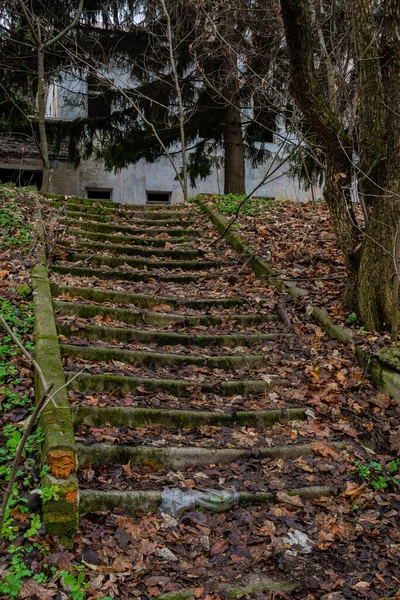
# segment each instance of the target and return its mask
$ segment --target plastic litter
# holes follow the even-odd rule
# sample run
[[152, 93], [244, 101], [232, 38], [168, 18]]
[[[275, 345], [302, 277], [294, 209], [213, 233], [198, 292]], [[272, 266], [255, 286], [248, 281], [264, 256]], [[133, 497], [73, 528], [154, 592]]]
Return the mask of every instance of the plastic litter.
[[162, 500], [160, 508], [161, 512], [175, 517], [182, 514], [187, 511], [192, 511], [199, 507], [212, 512], [221, 512], [228, 510], [237, 505], [239, 498], [238, 492], [225, 490], [203, 489], [204, 490], [185, 488], [186, 489], [165, 487], [162, 494]]
[[282, 536], [282, 540], [291, 547], [291, 550], [286, 550], [284, 554], [295, 556], [299, 553], [303, 554], [307, 554], [311, 553], [313, 549], [311, 541], [305, 533], [299, 530], [294, 530], [293, 532], [289, 532], [283, 535]]

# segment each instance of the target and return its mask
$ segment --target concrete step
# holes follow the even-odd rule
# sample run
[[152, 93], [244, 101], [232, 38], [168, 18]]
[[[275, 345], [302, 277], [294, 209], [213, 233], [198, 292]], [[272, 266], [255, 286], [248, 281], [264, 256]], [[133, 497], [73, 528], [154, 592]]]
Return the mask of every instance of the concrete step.
[[131, 236], [138, 235], [148, 235], [150, 238], [157, 235], [166, 234], [169, 236], [182, 238], [187, 237], [196, 237], [199, 233], [198, 229], [187, 227], [177, 226], [179, 227], [169, 227], [161, 226], [158, 222], [157, 227], [137, 226], [121, 224], [113, 224], [75, 219], [60, 219], [60, 223], [67, 226], [75, 225], [84, 230], [100, 233], [126, 233]]
[[92, 374], [67, 371], [66, 375], [69, 389], [85, 392], [90, 390], [96, 392], [127, 392], [136, 391], [139, 386], [148, 391], [162, 391], [178, 397], [190, 395], [192, 387], [197, 387], [202, 393], [212, 392], [222, 396], [232, 396], [236, 394], [245, 395], [251, 393], [268, 392], [278, 386], [286, 386], [289, 382], [274, 376], [266, 380], [238, 380], [224, 381], [214, 378], [213, 380], [195, 381], [188, 379], [163, 379], [143, 377], [133, 377], [109, 374]]
[[188, 274], [170, 275], [158, 274], [156, 270], [149, 273], [142, 271], [138, 273], [128, 271], [108, 270], [97, 268], [75, 266], [71, 263], [63, 265], [58, 264], [52, 266], [52, 270], [56, 273], [74, 275], [80, 277], [95, 277], [104, 280], [143, 282], [148, 282], [152, 281], [156, 278], [158, 281], [173, 282], [184, 284], [189, 284], [200, 280], [202, 276], [195, 274]]
[[105, 265], [109, 267], [114, 268], [126, 264], [136, 269], [143, 270], [165, 269], [170, 270], [197, 271], [206, 271], [217, 268], [222, 268], [227, 264], [219, 261], [201, 260], [147, 260], [142, 258], [134, 259], [122, 256], [111, 256], [95, 254], [78, 253], [73, 251], [65, 250], [66, 257], [63, 259], [73, 263], [80, 262], [91, 263], [97, 267]]
[[224, 324], [228, 322], [232, 322], [239, 327], [251, 327], [265, 323], [278, 321], [278, 315], [251, 314], [249, 315], [212, 315], [196, 316], [141, 310], [128, 309], [106, 306], [100, 306], [93, 304], [84, 304], [73, 302], [62, 302], [54, 299], [53, 303], [55, 310], [58, 314], [69, 315], [75, 315], [81, 318], [90, 319], [99, 315], [114, 321], [124, 322], [128, 324], [139, 324], [162, 325], [160, 326], [180, 324], [183, 327], [191, 327], [200, 326], [209, 327]]
[[283, 339], [293, 337], [291, 334], [278, 333], [252, 334], [198, 334], [195, 332], [191, 334], [185, 334], [170, 332], [162, 332], [155, 330], [134, 329], [118, 327], [103, 327], [99, 325], [87, 325], [78, 329], [73, 327], [73, 323], [69, 324], [65, 323], [57, 323], [57, 330], [60, 334], [66, 337], [80, 337], [89, 340], [94, 340], [106, 342], [116, 341], [122, 343], [154, 343], [159, 345], [188, 346], [213, 347], [211, 346], [226, 347], [235, 347], [240, 346], [251, 347], [267, 341]]
[[107, 244], [88, 242], [76, 237], [74, 241], [66, 240], [58, 243], [58, 247], [77, 251], [82, 248], [100, 252], [105, 252], [121, 256], [125, 255], [129, 256], [158, 257], [169, 257], [175, 259], [192, 259], [198, 257], [203, 257], [204, 251], [185, 248], [180, 249], [152, 248], [145, 248], [141, 246], [121, 245]]
[[221, 297], [193, 299], [189, 298], [175, 298], [164, 296], [154, 296], [128, 293], [93, 287], [84, 287], [65, 285], [61, 285], [54, 283], [50, 286], [54, 297], [67, 294], [71, 297], [78, 297], [100, 303], [105, 302], [112, 302], [116, 304], [131, 304], [139, 308], [150, 308], [162, 304], [172, 307], [184, 307], [188, 309], [201, 310], [208, 311], [212, 309], [227, 309], [235, 307], [246, 306], [246, 302], [242, 298], [232, 297]]
[[306, 408], [294, 408], [278, 410], [260, 411], [240, 411], [232, 413], [225, 413], [206, 411], [169, 410], [164, 409], [136, 408], [128, 407], [79, 405], [73, 407], [74, 421], [75, 425], [83, 424], [91, 426], [100, 427], [106, 424], [117, 427], [125, 426], [142, 427], [151, 424], [161, 424], [167, 427], [193, 428], [205, 425], [214, 426], [238, 427], [243, 426], [259, 428], [272, 425], [276, 423], [284, 424], [293, 420], [302, 420], [306, 418]]

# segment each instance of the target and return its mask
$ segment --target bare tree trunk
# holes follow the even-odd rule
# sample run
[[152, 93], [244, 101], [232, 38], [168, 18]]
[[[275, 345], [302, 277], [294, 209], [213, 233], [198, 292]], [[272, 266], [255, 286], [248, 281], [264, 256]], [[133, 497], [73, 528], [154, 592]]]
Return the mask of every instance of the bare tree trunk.
[[[371, 329], [380, 329], [392, 321], [393, 279], [394, 260], [393, 253], [395, 232], [400, 218], [400, 0], [387, 0], [384, 25], [382, 31], [382, 70], [385, 105], [391, 107], [386, 112], [386, 130], [387, 148], [385, 189], [375, 204], [371, 220], [363, 243], [359, 279], [358, 300], [360, 316]], [[373, 132], [374, 125], [372, 122], [371, 127]]]
[[224, 193], [242, 194], [246, 194], [245, 185], [245, 164], [243, 136], [240, 111], [235, 107], [227, 107], [225, 115], [226, 120], [224, 130], [225, 177], [224, 180]]
[[381, 67], [381, 58], [378, 40], [379, 36], [375, 18], [373, 13], [371, 0], [350, 0], [347, 4], [348, 17], [352, 27], [352, 38], [356, 61], [359, 114], [357, 133], [358, 137], [358, 148], [360, 155], [359, 191], [365, 201], [366, 205], [372, 207], [381, 194], [381, 187], [385, 180], [385, 164], [383, 160], [386, 156], [385, 132], [386, 132], [384, 96]]
[[179, 112], [179, 122], [182, 162], [182, 190], [185, 202], [188, 200], [188, 173], [186, 148], [185, 127], [185, 115], [182, 96], [182, 92], [176, 64], [176, 59], [174, 51], [174, 43], [170, 15], [166, 5], [165, 0], [161, 0], [163, 11], [167, 21], [167, 34], [169, 49], [169, 53], [171, 65], [178, 102]]
[[334, 69], [330, 54], [329, 53], [326, 44], [323, 31], [317, 20], [315, 11], [314, 0], [308, 0], [311, 21], [313, 25], [316, 25], [319, 44], [321, 49], [322, 58], [325, 66], [327, 81], [328, 101], [332, 110], [336, 115], [337, 111], [337, 102]]
[[242, 125], [241, 118], [240, 103], [239, 84], [237, 80], [237, 74], [236, 57], [233, 51], [229, 49], [225, 65], [224, 74], [226, 78], [226, 85], [224, 95], [229, 101], [229, 105], [225, 108], [224, 143], [224, 163], [225, 167], [224, 176], [224, 193], [245, 194], [245, 157]]
[[39, 126], [39, 134], [42, 158], [43, 162], [43, 173], [41, 191], [44, 192], [49, 192], [50, 174], [50, 165], [48, 144], [45, 120], [46, 102], [45, 73], [45, 51], [43, 45], [37, 47], [38, 57], [38, 104]]
[[356, 307], [357, 291], [359, 232], [350, 198], [351, 166], [352, 144], [332, 110], [317, 79], [314, 64], [313, 44], [311, 34], [311, 16], [309, 10], [308, 0], [281, 0], [281, 7], [286, 39], [291, 59], [291, 76], [289, 89], [307, 120], [319, 136], [325, 148], [327, 165], [326, 182], [324, 190], [324, 197], [329, 208], [337, 240], [345, 258], [347, 273], [347, 280], [343, 300], [345, 306], [352, 308]]

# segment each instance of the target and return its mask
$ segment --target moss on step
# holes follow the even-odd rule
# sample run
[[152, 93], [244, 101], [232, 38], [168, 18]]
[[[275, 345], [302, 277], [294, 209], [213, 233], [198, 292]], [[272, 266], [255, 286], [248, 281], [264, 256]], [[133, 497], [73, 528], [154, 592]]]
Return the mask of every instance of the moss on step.
[[[365, 368], [378, 389], [389, 395], [400, 404], [400, 372], [381, 360], [380, 357], [380, 353], [376, 356], [372, 356], [367, 353], [359, 346], [355, 346], [355, 352], [357, 359], [361, 365]], [[382, 354], [386, 360], [394, 361], [391, 363], [395, 365], [395, 360], [390, 352]], [[386, 349], [391, 351], [391, 348]]]
[[53, 488], [55, 491], [54, 497], [48, 500], [43, 507], [43, 518], [46, 525], [46, 533], [53, 536], [57, 536], [64, 547], [68, 548], [72, 548], [74, 538], [78, 530], [79, 522], [79, 492], [76, 474], [72, 474], [67, 479], [63, 480], [58, 479], [50, 475], [46, 475], [42, 482], [43, 487]]
[[126, 511], [133, 512], [140, 510], [146, 513], [155, 513], [160, 505], [162, 496], [161, 492], [157, 491], [111, 492], [105, 492], [98, 490], [80, 490], [80, 502], [79, 507], [81, 515], [91, 512], [113, 511], [116, 508], [122, 508]]
[[231, 396], [237, 394], [242, 395], [267, 392], [279, 385], [288, 384], [286, 380], [271, 378], [268, 382], [263, 380], [205, 381], [198, 382], [190, 380], [168, 379], [144, 378], [105, 374], [97, 375], [82, 373], [78, 375], [74, 372], [67, 372], [66, 375], [69, 381], [69, 389], [84, 392], [90, 391], [101, 392], [135, 392], [139, 386], [149, 391], [164, 391], [175, 396], [190, 395], [192, 387], [197, 385], [202, 393], [217, 393], [224, 396]]
[[222, 268], [226, 265], [217, 261], [194, 261], [186, 260], [182, 261], [154, 260], [136, 259], [128, 258], [123, 256], [119, 257], [115, 257], [95, 254], [94, 255], [82, 253], [67, 252], [66, 260], [73, 262], [89, 262], [97, 266], [101, 266], [105, 265], [114, 268], [126, 264], [139, 270], [150, 270], [163, 269], [172, 270], [177, 269], [185, 271], [204, 271], [215, 268]]
[[277, 333], [245, 335], [247, 334], [225, 334], [207, 335], [185, 334], [173, 333], [135, 329], [89, 325], [76, 331], [72, 331], [70, 324], [59, 323], [57, 327], [59, 334], [67, 337], [72, 336], [79, 337], [83, 337], [89, 340], [99, 340], [108, 342], [117, 341], [123, 343], [129, 343], [134, 341], [144, 343], [156, 343], [159, 345], [181, 345], [188, 346], [193, 345], [203, 347], [217, 346], [230, 348], [238, 346], [250, 347], [266, 341], [282, 339], [290, 337], [290, 334]]
[[[292, 592], [296, 587], [297, 583], [275, 581], [261, 577], [257, 574], [258, 583], [251, 583], [246, 585], [240, 586], [229, 584], [224, 584], [219, 586], [220, 590], [225, 592], [228, 599], [239, 599], [266, 592]], [[188, 589], [159, 595], [158, 600], [187, 600], [195, 597], [195, 589]]]
[[81, 248], [86, 248], [95, 251], [105, 251], [111, 254], [115, 254], [119, 256], [136, 256], [151, 257], [149, 256], [164, 257], [178, 259], [182, 259], [200, 257], [204, 254], [202, 251], [189, 249], [168, 249], [136, 247], [134, 246], [95, 243], [84, 241], [78, 237], [74, 241], [63, 241], [58, 244], [58, 247], [63, 248], [68, 248], [72, 247]]
[[68, 228], [66, 232], [70, 235], [77, 235], [81, 238], [104, 243], [110, 242], [114, 244], [130, 244], [133, 246], [138, 246], [138, 245], [150, 248], [154, 247], [157, 248], [163, 248], [166, 244], [165, 240], [154, 238], [143, 238], [135, 236], [117, 235], [101, 233], [98, 233], [87, 231], [70, 228]]
[[[95, 205], [108, 206], [113, 208], [118, 207], [121, 209], [131, 209], [134, 207], [134, 211], [155, 212], [160, 211], [160, 205], [155, 206], [153, 205], [126, 203], [117, 203], [111, 200], [106, 200], [77, 197], [75, 196], [68, 196], [57, 194], [45, 193], [40, 195], [42, 195], [46, 204], [46, 199], [55, 200], [61, 205], [69, 202], [86, 205]], [[184, 204], [172, 204], [170, 205], [162, 205], [161, 207], [163, 211], [173, 212], [177, 210], [179, 211]]]
[[75, 315], [81, 318], [89, 319], [99, 315], [110, 318], [115, 321], [120, 321], [130, 324], [144, 323], [152, 325], [158, 325], [162, 326], [172, 324], [180, 324], [185, 327], [202, 326], [214, 326], [230, 321], [240, 326], [252, 326], [277, 320], [277, 316], [273, 315], [226, 315], [216, 316], [212, 315], [200, 316], [187, 316], [178, 314], [126, 309], [88, 304], [65, 302], [54, 300], [53, 304], [56, 311], [64, 315]]
[[118, 271], [114, 269], [106, 270], [97, 268], [83, 267], [79, 267], [71, 265], [55, 265], [51, 268], [54, 272], [62, 274], [69, 274], [84, 277], [96, 277], [105, 280], [136, 281], [148, 282], [155, 279], [162, 281], [176, 282], [182, 284], [196, 282], [202, 277], [199, 275], [186, 274], [178, 275], [163, 275], [147, 273], [138, 273], [127, 271]]
[[64, 285], [52, 284], [51, 288], [53, 296], [58, 296], [62, 294], [69, 294], [70, 296], [79, 297], [97, 302], [105, 302], [110, 301], [119, 304], [131, 304], [141, 308], [150, 308], [158, 304], [166, 304], [172, 307], [177, 307], [182, 306], [199, 310], [209, 310], [212, 308], [221, 308], [225, 309], [243, 305], [244, 301], [239, 298], [208, 298], [192, 300], [188, 299], [179, 299], [161, 296], [151, 296], [140, 294], [131, 294], [122, 292], [90, 287], [66, 286]]
[[[149, 228], [150, 230], [154, 227], [179, 227], [183, 229], [193, 226], [193, 219], [181, 219], [172, 217], [170, 218], [157, 220], [153, 219], [148, 219], [144, 213], [143, 217], [136, 219], [129, 216], [126, 217], [132, 225], [136, 225]], [[87, 219], [91, 222], [98, 223], [108, 223], [112, 220], [114, 215], [102, 215], [94, 213], [88, 214], [87, 212], [75, 211], [68, 211], [68, 217], [72, 219], [78, 220], [81, 218]], [[124, 218], [123, 213], [120, 217]]]
[[57, 201], [60, 206], [72, 200], [73, 201], [79, 204], [89, 205], [98, 204], [105, 206], [113, 207], [116, 204], [111, 200], [97, 200], [86, 198], [71, 196], [66, 197], [65, 195], [47, 193], [41, 194], [45, 200], [41, 199], [41, 202], [47, 203], [46, 199], [51, 201], [52, 200]]
[[193, 228], [171, 227], [152, 227], [150, 231], [148, 227], [140, 227], [124, 225], [117, 225], [98, 222], [82, 221], [71, 219], [60, 219], [61, 224], [69, 226], [75, 225], [84, 230], [109, 233], [120, 232], [126, 233], [129, 235], [149, 235], [149, 237], [166, 233], [168, 236], [181, 238], [184, 237], [193, 237], [198, 235], [198, 230]]
[[264, 366], [265, 362], [264, 354], [255, 355], [200, 356], [184, 354], [163, 353], [156, 351], [133, 351], [99, 347], [89, 347], [69, 345], [61, 345], [61, 351], [63, 355], [68, 355], [77, 358], [99, 362], [107, 362], [116, 361], [141, 367], [175, 366], [194, 365], [222, 370], [251, 369]]
[[[125, 464], [129, 463], [137, 465], [149, 461], [161, 467], [177, 469], [213, 464], [224, 465], [240, 460], [254, 458], [254, 449], [242, 449], [230, 448], [218, 449], [203, 447], [171, 447], [137, 446], [127, 446], [115, 444], [107, 444], [98, 443], [91, 445], [77, 444], [80, 465], [88, 465]], [[284, 460], [310, 455], [314, 453], [312, 444], [294, 444], [289, 446], [257, 447], [257, 458], [261, 459], [268, 458], [280, 458]], [[347, 446], [346, 442], [333, 443], [333, 447], [341, 449]]]
[[[139, 509], [150, 513], [155, 513], [161, 503], [162, 495], [160, 491], [136, 491], [128, 492], [112, 491], [90, 490], [82, 490], [80, 493], [80, 510], [82, 514], [93, 512], [111, 511], [117, 508], [123, 508], [128, 512], [134, 512]], [[253, 506], [269, 504], [277, 501], [276, 497], [271, 493], [263, 492], [250, 493], [252, 492], [239, 492], [238, 497], [238, 504], [241, 506]], [[332, 493], [332, 489], [328, 487], [313, 486], [304, 488], [294, 489], [283, 489], [282, 491], [291, 496], [300, 496], [301, 499], [308, 500], [330, 496]]]
[[[53, 384], [53, 401], [49, 402], [42, 411], [39, 422], [43, 428], [44, 439], [42, 446], [43, 463], [49, 466], [49, 477], [53, 477], [60, 489], [60, 498], [47, 503], [43, 506], [43, 519], [49, 532], [62, 538], [72, 539], [76, 532], [78, 525], [77, 482], [75, 473], [77, 460], [72, 418], [62, 365], [54, 317], [48, 272], [45, 263], [44, 251], [42, 249], [40, 262], [33, 268], [32, 275], [33, 297], [35, 320], [35, 359], [41, 368], [48, 385]], [[35, 371], [35, 394], [37, 402], [44, 392], [40, 379]]]
[[111, 426], [120, 427], [127, 424], [133, 427], [143, 427], [156, 422], [167, 427], [175, 427], [193, 428], [203, 425], [226, 426], [232, 427], [236, 425], [261, 428], [278, 422], [283, 424], [293, 420], [300, 420], [305, 419], [305, 408], [294, 408], [282, 410], [258, 411], [242, 411], [235, 413], [225, 413], [158, 409], [109, 406], [102, 407], [85, 405], [73, 406], [74, 425], [83, 424], [98, 427], [104, 426], [108, 422]]

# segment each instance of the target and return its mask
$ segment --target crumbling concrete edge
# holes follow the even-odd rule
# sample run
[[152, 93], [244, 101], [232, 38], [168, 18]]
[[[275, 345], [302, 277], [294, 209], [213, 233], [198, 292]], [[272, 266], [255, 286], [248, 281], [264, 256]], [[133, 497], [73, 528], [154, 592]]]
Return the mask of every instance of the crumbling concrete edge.
[[[308, 292], [297, 285], [295, 281], [284, 281], [268, 262], [254, 253], [253, 249], [245, 242], [239, 234], [230, 230], [224, 237], [230, 246], [237, 252], [253, 271], [258, 278], [267, 279], [283, 293], [287, 293], [295, 300], [308, 296]], [[355, 356], [359, 363], [364, 367], [379, 390], [389, 395], [400, 403], [400, 372], [389, 368], [381, 361], [377, 355], [372, 355], [359, 346], [355, 345]], [[330, 337], [338, 340], [347, 345], [355, 342], [351, 331], [338, 325], [333, 322], [326, 311], [309, 303], [307, 309], [308, 313], [312, 315]], [[222, 236], [229, 225], [229, 221], [222, 214], [214, 212], [199, 196], [193, 199], [200, 211], [209, 216], [218, 231]]]
[[[42, 482], [42, 487], [51, 487], [53, 491], [51, 499], [44, 503], [42, 513], [47, 533], [59, 537], [64, 546], [69, 546], [77, 532], [79, 520], [79, 492], [76, 472], [77, 466], [77, 452], [75, 441], [72, 414], [69, 403], [55, 322], [44, 241], [44, 230], [39, 207], [38, 206], [36, 258], [36, 263], [31, 274], [35, 323], [35, 359], [41, 368], [48, 385], [53, 384], [52, 393], [53, 399], [48, 402], [40, 416], [40, 425], [43, 429], [42, 464], [49, 469]], [[36, 402], [42, 396], [43, 388], [37, 373], [35, 373], [35, 394]]]

